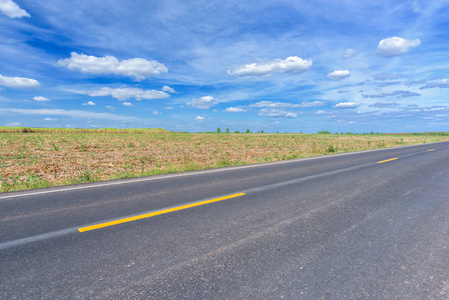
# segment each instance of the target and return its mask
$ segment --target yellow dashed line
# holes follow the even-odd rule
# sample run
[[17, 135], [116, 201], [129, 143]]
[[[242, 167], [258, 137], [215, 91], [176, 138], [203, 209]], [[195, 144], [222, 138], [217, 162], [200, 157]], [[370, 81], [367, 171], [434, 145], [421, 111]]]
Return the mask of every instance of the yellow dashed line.
[[397, 158], [392, 158], [390, 159], [377, 162], [379, 163], [383, 163], [395, 160], [399, 159]]
[[193, 203], [180, 206], [174, 207], [153, 212], [135, 216], [116, 220], [107, 222], [85, 227], [79, 228], [78, 229], [79, 232], [84, 232], [101, 228], [115, 225], [142, 219], [164, 214], [185, 209], [221, 201], [241, 196], [245, 195], [245, 193], [240, 193], [218, 198], [212, 199]]

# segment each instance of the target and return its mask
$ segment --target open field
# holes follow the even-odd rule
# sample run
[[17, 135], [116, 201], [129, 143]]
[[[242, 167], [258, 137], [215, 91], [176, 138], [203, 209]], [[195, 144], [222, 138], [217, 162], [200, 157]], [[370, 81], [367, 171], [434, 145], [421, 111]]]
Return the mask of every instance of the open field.
[[174, 133], [161, 130], [119, 130], [115, 132], [111, 130], [45, 130], [33, 129], [34, 133], [0, 129], [0, 192], [113, 179], [169, 173], [273, 161], [337, 153], [449, 140], [449, 135], [443, 133], [437, 134], [396, 134], [392, 135], [376, 134], [355, 135], [351, 134], [300, 134], [192, 133]]

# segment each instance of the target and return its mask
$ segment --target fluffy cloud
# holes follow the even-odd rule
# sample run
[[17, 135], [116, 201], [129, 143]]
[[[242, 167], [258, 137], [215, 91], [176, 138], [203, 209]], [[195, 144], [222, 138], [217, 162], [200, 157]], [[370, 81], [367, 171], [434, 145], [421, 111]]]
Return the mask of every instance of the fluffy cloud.
[[33, 97], [33, 100], [43, 102], [47, 102], [51, 101], [47, 98], [42, 96], [37, 96]]
[[238, 113], [246, 112], [248, 110], [243, 109], [245, 108], [235, 107], [228, 107], [230, 108], [226, 108], [225, 111], [225, 112], [229, 112]]
[[56, 121], [59, 119], [49, 118], [44, 118], [45, 121]]
[[292, 112], [290, 112], [283, 110], [279, 109], [265, 108], [266, 109], [261, 109], [259, 112], [259, 116], [272, 117], [278, 117], [293, 118], [297, 117], [297, 114]]
[[11, 123], [7, 123], [6, 126], [19, 126], [22, 124], [18, 122], [9, 122]]
[[350, 49], [345, 50], [343, 54], [342, 53], [342, 58], [347, 59], [351, 58], [355, 55], [357, 51], [354, 49], [348, 48]]
[[337, 103], [339, 104], [335, 105], [335, 108], [342, 109], [355, 108], [361, 105], [359, 104], [361, 103], [351, 102], [343, 102], [341, 103]]
[[404, 97], [421, 96], [421, 94], [413, 92], [407, 91], [398, 90], [390, 92], [375, 94], [363, 94], [361, 95], [365, 98], [380, 98], [392, 96]]
[[399, 106], [399, 104], [395, 102], [391, 102], [385, 101], [387, 102], [377, 102], [373, 104], [369, 105], [369, 107], [384, 108], [394, 108], [398, 106]]
[[292, 106], [295, 107], [316, 107], [325, 106], [326, 104], [326, 102], [322, 101], [313, 101], [309, 102], [304, 102], [300, 104]]
[[94, 106], [97, 104], [93, 103], [95, 102], [89, 101], [86, 103], [82, 103], [82, 105], [85, 105]]
[[449, 79], [441, 79], [443, 80], [433, 81], [435, 82], [430, 82], [420, 88], [420, 89], [435, 88], [449, 88]]
[[153, 113], [152, 114], [156, 115], [160, 115], [162, 113], [156, 110], [151, 112]]
[[123, 102], [123, 105], [126, 106], [133, 106], [131, 102]]
[[296, 56], [291, 56], [284, 60], [278, 59], [273, 60], [265, 62], [249, 64], [243, 66], [235, 69], [228, 71], [228, 75], [235, 76], [259, 76], [268, 75], [271, 73], [298, 73], [306, 71], [312, 66], [312, 60], [304, 60]]
[[387, 38], [380, 41], [377, 48], [377, 54], [384, 56], [392, 56], [402, 54], [407, 52], [413, 48], [419, 46], [421, 42], [419, 39], [409, 40], [394, 36], [394, 37]]
[[170, 97], [170, 95], [164, 92], [155, 90], [144, 90], [137, 88], [129, 88], [125, 87], [113, 89], [114, 88], [105, 87], [100, 90], [87, 92], [88, 95], [94, 97], [112, 96], [120, 101], [124, 101], [131, 98], [138, 100], [147, 99], [145, 100], [158, 99], [162, 99]]
[[8, 77], [0, 75], [0, 85], [8, 87], [19, 88], [36, 88], [40, 86], [39, 82], [33, 79], [24, 78], [20, 77]]
[[179, 93], [176, 91], [172, 88], [168, 86], [163, 86], [162, 91], [170, 93]]
[[13, 18], [30, 17], [30, 15], [24, 10], [19, 7], [16, 3], [11, 0], [0, 0], [0, 13], [1, 13], [9, 17], [9, 18]]
[[249, 106], [250, 107], [258, 107], [263, 108], [261, 107], [274, 108], [290, 107], [294, 108], [309, 107], [313, 107], [324, 106], [325, 102], [324, 101], [320, 101], [304, 102], [300, 104], [297, 104], [282, 102], [262, 101], [256, 103]]
[[154, 75], [158, 75], [161, 73], [169, 72], [165, 66], [165, 65], [153, 60], [149, 61], [141, 58], [137, 58], [119, 61], [118, 59], [113, 56], [98, 57], [81, 54], [77, 54], [76, 52], [72, 52], [70, 58], [60, 59], [57, 64], [60, 66], [66, 67], [71, 70], [77, 70], [84, 73], [99, 74], [113, 74], [127, 76], [135, 78], [135, 80], [139, 81]]
[[332, 80], [339, 80], [344, 79], [350, 76], [350, 72], [347, 70], [337, 70], [328, 74], [327, 77], [328, 78]]
[[196, 121], [201, 122], [204, 120], [204, 117], [198, 116], [195, 118]]
[[189, 105], [199, 109], [209, 109], [209, 108], [218, 104], [218, 101], [215, 100], [214, 97], [210, 96], [205, 96], [203, 97], [194, 99], [190, 102], [187, 103], [187, 105]]
[[265, 101], [261, 101], [254, 104], [250, 105], [250, 107], [270, 107], [274, 108], [279, 107], [289, 107], [293, 105], [291, 103], [279, 102]]

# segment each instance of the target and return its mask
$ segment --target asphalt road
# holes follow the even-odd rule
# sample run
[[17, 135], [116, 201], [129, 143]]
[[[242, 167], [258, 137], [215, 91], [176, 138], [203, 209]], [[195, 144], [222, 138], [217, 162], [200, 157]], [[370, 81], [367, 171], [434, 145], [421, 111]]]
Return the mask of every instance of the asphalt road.
[[449, 299], [449, 142], [439, 143], [255, 165], [38, 190], [0, 194], [0, 299], [283, 299]]

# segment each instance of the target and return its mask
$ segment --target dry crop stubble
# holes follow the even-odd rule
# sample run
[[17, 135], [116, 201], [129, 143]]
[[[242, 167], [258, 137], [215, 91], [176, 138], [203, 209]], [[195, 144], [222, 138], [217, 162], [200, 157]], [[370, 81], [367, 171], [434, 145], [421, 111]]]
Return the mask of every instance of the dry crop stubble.
[[44, 132], [20, 133], [12, 132], [0, 133], [0, 183], [2, 192], [25, 189], [94, 181], [196, 170], [235, 165], [248, 164], [328, 154], [447, 140], [448, 136], [406, 134], [402, 135], [349, 135], [327, 134], [251, 134], [242, 133], [222, 134], [211, 133], [127, 132], [108, 133], [103, 131], [71, 132]]

